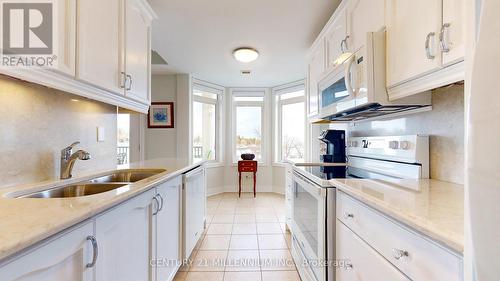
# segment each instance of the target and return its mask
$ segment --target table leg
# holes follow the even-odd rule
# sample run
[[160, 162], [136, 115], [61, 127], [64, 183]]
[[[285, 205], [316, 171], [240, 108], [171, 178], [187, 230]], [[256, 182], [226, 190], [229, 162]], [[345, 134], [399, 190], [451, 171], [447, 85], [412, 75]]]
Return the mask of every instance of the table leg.
[[253, 178], [254, 182], [254, 199], [256, 196], [256, 172], [252, 173], [254, 174], [254, 180]]
[[241, 172], [239, 172], [239, 197], [241, 197]]

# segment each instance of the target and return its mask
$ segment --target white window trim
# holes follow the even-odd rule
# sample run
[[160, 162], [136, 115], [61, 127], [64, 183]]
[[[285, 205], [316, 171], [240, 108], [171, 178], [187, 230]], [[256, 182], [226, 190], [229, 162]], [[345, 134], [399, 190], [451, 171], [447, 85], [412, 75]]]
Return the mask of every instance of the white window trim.
[[[236, 165], [239, 159], [235, 156], [236, 146], [236, 106], [250, 107], [255, 106], [262, 106], [261, 125], [262, 134], [261, 139], [261, 150], [262, 158], [259, 162], [259, 165], [266, 166], [272, 163], [272, 157], [271, 153], [270, 136], [270, 129], [268, 120], [270, 120], [269, 105], [270, 100], [269, 95], [269, 88], [231, 88], [229, 97], [231, 120], [231, 137], [230, 135], [231, 148], [230, 165]], [[234, 98], [239, 96], [252, 97], [263, 96], [263, 101], [234, 101]]]
[[[192, 83], [192, 90], [191, 94], [192, 98], [192, 103], [196, 101], [205, 103], [214, 104], [216, 105], [216, 118], [217, 122], [216, 127], [216, 138], [215, 142], [216, 150], [215, 160], [207, 160], [206, 165], [213, 167], [224, 166], [225, 150], [224, 152], [225, 142], [224, 130], [222, 129], [225, 124], [224, 111], [225, 113], [225, 87], [205, 81], [199, 79], [193, 78]], [[209, 98], [194, 95], [194, 89], [205, 91], [210, 93], [217, 94], [217, 101]], [[190, 141], [189, 145], [191, 153], [193, 149], [193, 141]], [[192, 133], [193, 127], [193, 118], [191, 118], [190, 130]]]
[[[273, 136], [273, 151], [272, 160], [274, 166], [282, 166], [286, 165], [286, 160], [282, 159], [282, 149], [281, 145], [282, 139], [282, 106], [284, 105], [296, 103], [300, 102], [304, 102], [304, 111], [306, 115], [307, 106], [305, 90], [306, 91], [306, 80], [300, 80], [294, 82], [275, 87], [272, 90], [272, 107], [274, 110], [273, 116], [274, 121]], [[276, 96], [300, 90], [304, 90], [304, 96], [287, 99], [282, 101], [276, 102]], [[309, 146], [309, 132], [307, 118], [304, 126], [304, 159], [307, 160], [309, 152], [308, 148]]]

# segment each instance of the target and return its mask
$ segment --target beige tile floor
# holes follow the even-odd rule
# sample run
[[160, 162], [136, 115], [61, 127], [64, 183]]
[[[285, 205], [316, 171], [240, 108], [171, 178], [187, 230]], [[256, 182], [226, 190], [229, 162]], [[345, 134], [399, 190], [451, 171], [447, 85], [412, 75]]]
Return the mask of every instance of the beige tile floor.
[[237, 193], [225, 193], [207, 198], [207, 228], [191, 257], [191, 263], [181, 268], [175, 277], [175, 281], [301, 281], [297, 272], [290, 253], [290, 234], [285, 228], [285, 200], [283, 195], [268, 193], [258, 193], [254, 200], [252, 193], [244, 193], [240, 199]]

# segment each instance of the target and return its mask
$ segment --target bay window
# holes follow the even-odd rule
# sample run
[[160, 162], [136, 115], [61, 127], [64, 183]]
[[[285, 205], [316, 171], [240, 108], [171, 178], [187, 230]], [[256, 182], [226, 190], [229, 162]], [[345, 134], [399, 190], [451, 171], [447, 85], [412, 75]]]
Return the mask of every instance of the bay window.
[[264, 124], [265, 114], [265, 90], [247, 91], [238, 91], [236, 90], [232, 92], [233, 148], [233, 162], [237, 162], [240, 159], [240, 155], [246, 153], [255, 154], [255, 160], [261, 162], [265, 162], [265, 147], [264, 136], [265, 128]]
[[223, 90], [221, 89], [209, 87], [198, 83], [193, 83], [192, 125], [192, 158], [194, 164], [203, 160], [215, 161], [219, 160], [219, 122], [220, 106], [222, 99]]
[[274, 90], [275, 108], [275, 162], [281, 162], [285, 160], [290, 160], [294, 162], [304, 162], [305, 158], [306, 136], [306, 119], [305, 88], [303, 83], [297, 83], [283, 87]]

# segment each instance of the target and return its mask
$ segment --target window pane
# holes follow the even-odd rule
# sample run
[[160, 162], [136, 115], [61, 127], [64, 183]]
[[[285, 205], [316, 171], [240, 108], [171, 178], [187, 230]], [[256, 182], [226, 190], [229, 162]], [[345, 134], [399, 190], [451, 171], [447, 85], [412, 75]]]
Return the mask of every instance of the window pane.
[[264, 101], [264, 97], [260, 96], [235, 96], [234, 99], [234, 101]]
[[128, 164], [130, 159], [130, 142], [129, 144], [130, 136], [130, 114], [118, 114], [117, 123], [117, 161], [119, 165], [124, 164]]
[[215, 160], [216, 154], [216, 106], [213, 104], [209, 104], [198, 102], [193, 102], [193, 162], [195, 163], [204, 160]]
[[304, 101], [299, 103], [288, 104], [282, 106], [282, 114], [281, 118], [282, 122], [282, 138], [281, 142], [282, 148], [282, 160], [289, 159], [298, 162], [304, 161], [305, 145], [305, 133], [304, 129], [305, 125]]
[[213, 99], [213, 100], [217, 100], [217, 94], [212, 93], [204, 91], [194, 89], [193, 92], [194, 95], [197, 96]]
[[285, 100], [297, 97], [303, 97], [305, 95], [305, 91], [304, 90], [300, 90], [298, 91], [292, 92], [280, 95], [281, 96], [281, 100]]
[[261, 142], [262, 134], [262, 123], [261, 121], [262, 107], [242, 107], [238, 106], [236, 109], [236, 159], [240, 159], [240, 155], [244, 153], [251, 153], [256, 155], [256, 160], [262, 160], [262, 152], [261, 150], [262, 146]]

